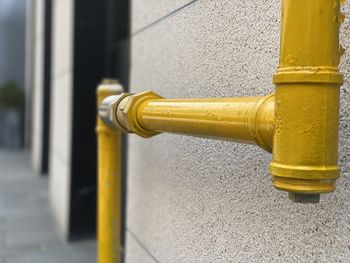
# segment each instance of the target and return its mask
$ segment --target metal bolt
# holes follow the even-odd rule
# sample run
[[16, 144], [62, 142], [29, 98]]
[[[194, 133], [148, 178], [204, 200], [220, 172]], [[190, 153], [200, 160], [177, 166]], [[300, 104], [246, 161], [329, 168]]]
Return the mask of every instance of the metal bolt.
[[289, 199], [296, 203], [319, 203], [320, 201], [320, 194], [305, 194], [301, 193], [289, 192], [288, 195], [289, 195]]

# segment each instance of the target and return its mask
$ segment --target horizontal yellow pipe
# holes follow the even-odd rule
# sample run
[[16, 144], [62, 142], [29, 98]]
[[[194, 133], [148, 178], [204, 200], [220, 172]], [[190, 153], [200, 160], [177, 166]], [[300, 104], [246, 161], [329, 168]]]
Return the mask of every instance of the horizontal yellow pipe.
[[[273, 104], [273, 100], [268, 97], [248, 97], [244, 98], [217, 98], [209, 99], [205, 98], [201, 99], [156, 99], [143, 102], [139, 107], [137, 114], [137, 119], [139, 123], [144, 129], [159, 132], [167, 132], [185, 134], [196, 136], [230, 140], [240, 142], [264, 145], [266, 149], [271, 149], [272, 145], [273, 127], [273, 117], [274, 113]], [[265, 112], [259, 116], [256, 116], [260, 109]]]
[[[145, 137], [149, 137], [162, 132], [166, 132], [184, 134], [195, 136], [229, 140], [246, 143], [257, 144], [271, 152], [272, 146], [274, 111], [274, 99], [273, 95], [262, 97], [221, 98], [173, 99], [165, 99], [151, 92], [145, 92], [133, 95], [123, 95], [118, 98], [106, 101], [108, 103], [112, 103], [116, 107], [111, 110], [117, 113], [114, 122], [125, 130], [139, 135]], [[105, 116], [110, 116], [110, 113], [106, 113]]]

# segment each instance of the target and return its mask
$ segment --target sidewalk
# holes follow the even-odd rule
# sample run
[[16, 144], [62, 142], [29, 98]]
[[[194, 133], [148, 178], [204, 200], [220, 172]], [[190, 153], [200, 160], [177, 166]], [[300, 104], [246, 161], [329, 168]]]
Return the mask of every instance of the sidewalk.
[[30, 156], [28, 152], [20, 151], [8, 151], [0, 149], [0, 263], [77, 263], [81, 262], [88, 263], [96, 262], [96, 243], [93, 241], [88, 241], [68, 243], [61, 241], [56, 233], [50, 212], [48, 201], [48, 186], [46, 178], [37, 176], [32, 174], [30, 164]]

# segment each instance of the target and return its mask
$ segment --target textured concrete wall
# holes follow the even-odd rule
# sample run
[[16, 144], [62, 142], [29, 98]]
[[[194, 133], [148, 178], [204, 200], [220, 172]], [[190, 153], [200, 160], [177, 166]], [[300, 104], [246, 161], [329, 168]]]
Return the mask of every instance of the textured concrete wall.
[[142, 30], [146, 27], [150, 26], [160, 20], [172, 13], [184, 7], [194, 1], [188, 0], [165, 0], [161, 1], [155, 0], [133, 0], [132, 3], [132, 11], [133, 13], [131, 29], [132, 33]]
[[53, 58], [51, 84], [52, 89], [51, 93], [50, 140], [50, 163], [49, 167], [50, 185], [50, 193], [51, 205], [61, 233], [66, 236], [68, 234], [69, 222], [70, 174], [71, 153], [72, 97], [73, 92], [72, 81], [72, 71], [73, 55], [72, 51], [73, 45], [73, 13], [74, 5], [73, 1], [67, 0], [53, 0], [53, 47], [52, 45]]
[[[345, 76], [345, 83], [341, 90], [340, 163], [343, 172], [336, 193], [322, 196], [320, 204], [303, 205], [291, 203], [285, 193], [273, 189], [268, 169], [271, 155], [254, 146], [175, 135], [163, 134], [147, 140], [130, 135], [129, 144], [128, 181], [128, 213], [127, 262], [346, 262], [350, 259], [350, 200], [349, 175], [350, 164], [349, 145], [350, 135], [349, 118], [350, 97], [349, 92], [350, 70], [350, 25], [348, 17], [342, 27], [341, 41], [347, 50], [342, 58], [341, 69]], [[168, 98], [183, 97], [212, 97], [262, 95], [273, 91], [272, 76], [278, 63], [280, 0], [267, 1], [263, 0], [251, 1], [226, 0], [220, 1], [166, 1], [168, 8], [150, 1], [134, 0], [132, 16], [133, 29], [132, 44], [131, 90], [135, 92], [151, 89]], [[350, 6], [349, 0], [343, 8], [349, 18]]]

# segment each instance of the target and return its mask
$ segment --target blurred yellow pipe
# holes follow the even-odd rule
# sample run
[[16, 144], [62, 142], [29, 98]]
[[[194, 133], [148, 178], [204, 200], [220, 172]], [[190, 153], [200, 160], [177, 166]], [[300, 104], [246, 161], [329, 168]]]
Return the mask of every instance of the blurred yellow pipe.
[[[101, 118], [97, 116], [98, 151], [98, 227], [97, 231], [98, 239], [98, 263], [117, 263], [121, 262], [120, 250], [121, 240], [121, 131], [103, 122]], [[98, 105], [108, 96], [119, 94], [122, 92], [122, 87], [114, 81], [105, 80], [97, 89], [97, 101]]]

